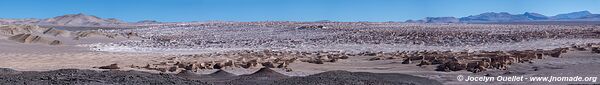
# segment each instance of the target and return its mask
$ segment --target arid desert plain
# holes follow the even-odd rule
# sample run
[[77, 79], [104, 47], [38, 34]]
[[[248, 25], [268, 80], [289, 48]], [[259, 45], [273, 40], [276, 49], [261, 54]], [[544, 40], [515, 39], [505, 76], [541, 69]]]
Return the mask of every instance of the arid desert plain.
[[0, 26], [0, 69], [0, 85], [57, 84], [143, 84], [242, 85], [263, 85], [267, 84], [284, 85], [336, 85], [340, 84], [361, 85], [435, 85], [444, 84], [453, 85], [476, 84], [523, 84], [527, 85], [552, 84], [599, 84], [595, 81], [557, 81], [553, 82], [543, 81], [464, 81], [456, 78], [460, 76], [491, 77], [508, 76], [530, 77], [545, 76], [567, 76], [596, 77], [600, 76], [600, 26], [593, 24], [477, 24], [455, 23], [412, 23], [390, 22], [289, 22], [282, 21], [262, 22], [229, 22], [214, 21], [210, 22], [162, 23], [153, 23], [84, 27], [38, 25], [6, 24]]

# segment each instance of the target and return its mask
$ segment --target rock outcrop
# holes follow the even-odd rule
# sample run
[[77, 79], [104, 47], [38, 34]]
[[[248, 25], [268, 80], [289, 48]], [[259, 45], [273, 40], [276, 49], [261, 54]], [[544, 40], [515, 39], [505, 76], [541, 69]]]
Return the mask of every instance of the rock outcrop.
[[36, 43], [52, 45], [61, 45], [62, 43], [61, 41], [57, 40], [48, 39], [44, 37], [32, 34], [20, 34], [16, 35], [8, 38], [11, 40], [12, 40], [22, 43]]

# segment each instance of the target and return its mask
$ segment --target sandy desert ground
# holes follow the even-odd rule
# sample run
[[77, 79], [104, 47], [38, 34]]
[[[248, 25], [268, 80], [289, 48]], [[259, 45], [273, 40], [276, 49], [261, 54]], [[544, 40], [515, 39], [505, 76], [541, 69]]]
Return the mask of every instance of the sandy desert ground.
[[[458, 85], [471, 84], [523, 84], [530, 85], [553, 84], [600, 84], [596, 82], [587, 81], [573, 82], [470, 82], [457, 80], [457, 76], [526, 76], [570, 76], [599, 77], [600, 55], [600, 26], [592, 25], [543, 25], [479, 24], [450, 24], [351, 22], [200, 22], [196, 23], [169, 23], [157, 25], [138, 26], [131, 29], [69, 30], [28, 25], [0, 25], [0, 68], [8, 68], [0, 72], [0, 84], [217, 84], [221, 85], [270, 84], [282, 85], [295, 84], [301, 85], [312, 84], [330, 85], [335, 84], [407, 84], [429, 85], [436, 84]], [[113, 78], [127, 77], [122, 80], [106, 78], [106, 76]], [[27, 80], [40, 82], [26, 82]]]

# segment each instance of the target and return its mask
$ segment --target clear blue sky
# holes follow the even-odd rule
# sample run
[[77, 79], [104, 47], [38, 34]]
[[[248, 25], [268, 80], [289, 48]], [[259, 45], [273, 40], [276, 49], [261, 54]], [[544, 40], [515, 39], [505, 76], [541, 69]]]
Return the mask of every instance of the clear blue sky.
[[478, 14], [486, 12], [506, 12], [513, 13], [534, 12], [549, 15], [587, 10], [593, 13], [600, 13], [600, 0], [0, 0], [0, 18], [49, 18], [60, 15], [82, 13], [98, 16], [104, 18], [117, 18], [126, 21], [132, 22], [149, 19], [167, 22], [220, 20], [225, 21], [313, 21], [322, 20], [345, 21], [403, 21], [409, 19], [420, 19], [430, 16], [436, 17], [447, 16], [461, 17]]

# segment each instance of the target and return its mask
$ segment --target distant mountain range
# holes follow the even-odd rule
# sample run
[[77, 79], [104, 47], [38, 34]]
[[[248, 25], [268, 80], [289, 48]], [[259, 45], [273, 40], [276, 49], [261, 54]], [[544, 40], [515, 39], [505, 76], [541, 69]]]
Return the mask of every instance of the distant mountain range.
[[[102, 18], [91, 15], [88, 15], [81, 13], [77, 14], [69, 14], [46, 19], [0, 19], [0, 24], [29, 24], [42, 25], [63, 26], [114, 26], [128, 24], [133, 24], [131, 23], [123, 22], [123, 21], [113, 18], [102, 19]], [[145, 21], [135, 22], [138, 23], [159, 23], [159, 22], [152, 20], [143, 20]]]
[[[548, 16], [536, 13], [530, 12], [526, 12], [522, 14], [512, 14], [505, 12], [500, 12], [498, 13], [494, 12], [490, 12], [458, 18], [454, 17], [428, 17], [424, 19], [420, 20], [408, 20], [404, 22], [411, 23], [485, 23], [508, 22], [525, 22], [548, 21], [600, 21], [600, 14], [593, 14], [588, 11], [578, 11], [580, 12], [575, 12], [563, 14], [559, 14], [554, 16]], [[81, 14], [71, 14], [45, 19], [0, 19], [0, 24], [27, 24], [40, 25], [63, 26], [117, 26], [133, 24], [151, 24], [162, 23], [154, 20], [145, 20], [137, 22], [124, 22], [118, 19], [110, 18], [105, 19], [91, 15]]]
[[483, 23], [504, 22], [525, 22], [546, 21], [600, 21], [600, 14], [593, 14], [588, 11], [578, 11], [580, 12], [575, 12], [563, 14], [559, 14], [554, 16], [548, 16], [536, 13], [528, 12], [526, 12], [522, 14], [512, 14], [505, 12], [500, 12], [498, 13], [494, 12], [490, 12], [484, 13], [477, 15], [473, 15], [465, 17], [458, 18], [452, 17], [428, 17], [422, 20], [408, 20], [405, 22], [410, 23]]

